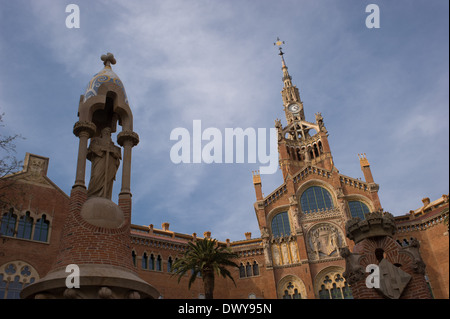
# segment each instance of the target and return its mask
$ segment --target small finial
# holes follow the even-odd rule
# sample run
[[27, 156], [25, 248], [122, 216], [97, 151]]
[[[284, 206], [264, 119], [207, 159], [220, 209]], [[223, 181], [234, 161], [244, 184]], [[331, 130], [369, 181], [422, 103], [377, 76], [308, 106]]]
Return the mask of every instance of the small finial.
[[110, 66], [112, 64], [116, 64], [116, 59], [115, 59], [113, 54], [108, 52], [106, 55], [102, 55], [101, 58], [101, 59], [104, 63], [105, 66]]

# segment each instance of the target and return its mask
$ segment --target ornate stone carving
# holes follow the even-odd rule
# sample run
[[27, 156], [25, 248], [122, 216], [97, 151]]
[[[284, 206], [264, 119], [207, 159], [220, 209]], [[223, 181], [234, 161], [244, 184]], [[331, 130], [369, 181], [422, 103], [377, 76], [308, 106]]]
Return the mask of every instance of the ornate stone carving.
[[268, 242], [268, 246], [270, 243], [272, 262], [274, 266], [279, 266], [288, 265], [300, 262], [299, 257], [296, 236], [291, 234], [291, 235], [283, 237], [273, 238]]
[[75, 136], [79, 137], [81, 132], [87, 132], [89, 136], [90, 137], [91, 137], [95, 134], [96, 130], [96, 126], [93, 122], [85, 121], [79, 121], [75, 123], [73, 128], [73, 132]]
[[342, 245], [343, 239], [337, 227], [331, 224], [327, 223], [322, 223], [312, 227], [308, 234], [307, 243], [308, 241], [308, 254], [311, 260], [316, 260], [334, 256], [339, 253], [339, 249]]
[[289, 209], [292, 217], [293, 225], [294, 226], [295, 234], [300, 234], [301, 232], [301, 228], [299, 222], [299, 217], [298, 202], [294, 194], [293, 196], [289, 197], [290, 207]]
[[48, 159], [37, 157], [31, 154], [27, 154], [27, 158], [24, 165], [27, 173], [23, 176], [23, 180], [25, 180], [34, 183], [39, 183], [47, 185], [51, 185], [44, 177], [46, 173], [48, 163]]
[[359, 260], [362, 255], [350, 252], [349, 247], [344, 247], [340, 249], [340, 256], [345, 259], [346, 267], [345, 271], [343, 272], [343, 276], [346, 280], [349, 285], [352, 285], [365, 278], [365, 273], [363, 267], [360, 265]]
[[335, 207], [333, 208], [320, 210], [318, 211], [313, 211], [307, 214], [302, 213], [300, 217], [300, 222], [310, 221], [323, 220], [332, 218], [337, 217], [341, 217], [341, 211], [339, 208]]
[[113, 298], [113, 294], [110, 288], [106, 287], [101, 287], [98, 292], [98, 295], [100, 299], [111, 299]]
[[268, 239], [270, 235], [269, 234], [269, 229], [268, 231], [267, 227], [262, 227], [261, 230], [261, 238], [266, 239]]
[[132, 145], [135, 146], [139, 143], [139, 137], [137, 133], [130, 131], [123, 131], [119, 133], [117, 137], [117, 143], [121, 146], [123, 146], [126, 140], [130, 140], [132, 141]]
[[265, 259], [266, 267], [272, 267], [272, 257], [270, 245], [269, 240], [265, 239], [263, 239], [263, 245], [264, 255]]
[[130, 291], [130, 293], [128, 295], [128, 299], [141, 299], [141, 297], [139, 293], [140, 292], [134, 291]]
[[76, 292], [76, 288], [66, 288], [63, 293], [63, 297], [67, 299], [81, 299], [81, 298], [77, 291]]
[[412, 265], [415, 273], [421, 274], [425, 275], [426, 264], [424, 263], [419, 250], [420, 246], [420, 244], [418, 240], [414, 238], [411, 241], [409, 246], [405, 247], [401, 249], [408, 252], [413, 256], [413, 260]]

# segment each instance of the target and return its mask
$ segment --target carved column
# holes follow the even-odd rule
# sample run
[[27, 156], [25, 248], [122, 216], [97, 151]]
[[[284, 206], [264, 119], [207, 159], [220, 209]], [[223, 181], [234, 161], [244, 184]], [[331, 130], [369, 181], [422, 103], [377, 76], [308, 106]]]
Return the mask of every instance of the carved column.
[[75, 183], [73, 187], [80, 186], [85, 188], [85, 175], [86, 165], [87, 149], [88, 139], [92, 137], [95, 133], [96, 129], [96, 125], [94, 123], [85, 121], [79, 121], [74, 124], [73, 132], [75, 136], [79, 137], [79, 143], [77, 163], [76, 174], [76, 178]]
[[120, 194], [131, 194], [130, 188], [131, 168], [131, 163], [132, 147], [136, 146], [139, 142], [139, 137], [137, 133], [130, 131], [123, 131], [118, 135], [117, 140], [118, 144], [124, 148], [123, 157], [122, 185]]

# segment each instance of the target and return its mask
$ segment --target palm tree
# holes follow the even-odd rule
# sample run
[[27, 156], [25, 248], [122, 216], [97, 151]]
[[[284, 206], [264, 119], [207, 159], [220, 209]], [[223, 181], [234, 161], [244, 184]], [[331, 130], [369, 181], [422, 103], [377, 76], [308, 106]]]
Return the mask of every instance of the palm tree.
[[178, 275], [178, 284], [186, 272], [191, 272], [191, 274], [188, 285], [189, 289], [198, 276], [202, 277], [205, 295], [205, 299], [213, 299], [215, 274], [216, 274], [225, 278], [228, 277], [232, 280], [235, 286], [237, 286], [230, 272], [226, 267], [229, 266], [238, 268], [238, 265], [231, 260], [237, 258], [237, 254], [232, 252], [229, 248], [219, 246], [216, 239], [203, 238], [205, 239], [187, 243], [189, 247], [182, 258], [175, 261], [173, 265], [173, 275]]

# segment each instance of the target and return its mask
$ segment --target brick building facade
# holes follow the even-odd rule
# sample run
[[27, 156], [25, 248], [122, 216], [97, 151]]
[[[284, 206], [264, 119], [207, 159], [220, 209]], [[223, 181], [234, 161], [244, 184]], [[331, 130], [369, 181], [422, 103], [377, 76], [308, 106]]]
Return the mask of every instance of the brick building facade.
[[[393, 251], [406, 250], [411, 243], [420, 243], [420, 255], [426, 267], [422, 273], [413, 275], [423, 284], [418, 289], [411, 284], [400, 298], [427, 298], [430, 292], [434, 298], [449, 298], [448, 265], [448, 225], [443, 220], [448, 217], [448, 194], [434, 201], [423, 199], [423, 206], [404, 216], [395, 217], [394, 232], [378, 240], [378, 244], [365, 242], [355, 243], [346, 231], [346, 224], [355, 217], [365, 222], [369, 212], [380, 212], [381, 205], [378, 195], [379, 186], [375, 183], [367, 157], [359, 154], [365, 181], [341, 174], [334, 163], [322, 114], [316, 113], [314, 123], [305, 120], [305, 113], [298, 89], [293, 83], [280, 48], [282, 62], [283, 82], [282, 98], [286, 116], [286, 127], [277, 119], [279, 161], [284, 183], [267, 196], [262, 195], [262, 179], [258, 172], [252, 172], [256, 198], [254, 205], [260, 232], [254, 239], [249, 232], [242, 241], [219, 240], [219, 244], [230, 247], [239, 256], [236, 262], [240, 267], [231, 271], [237, 286], [229, 280], [216, 279], [215, 298], [271, 298], [308, 299], [353, 298], [353, 294], [364, 297], [359, 283], [349, 284], [345, 278], [347, 263], [342, 254], [346, 249], [355, 253], [366, 253], [377, 245], [384, 245]], [[66, 264], [77, 261], [73, 254], [68, 257], [61, 252], [75, 250], [74, 245], [59, 243], [63, 239], [72, 236], [77, 228], [63, 231], [64, 223], [73, 218], [74, 197], [84, 197], [83, 192], [77, 195], [75, 186], [70, 197], [60, 190], [46, 175], [49, 162], [47, 158], [27, 153], [23, 171], [4, 177], [0, 183], [11, 183], [10, 187], [2, 188], [9, 199], [1, 213], [0, 228], [0, 298], [17, 298], [23, 288], [45, 277], [55, 263]], [[117, 259], [117, 265], [128, 269], [156, 289], [161, 298], [203, 298], [203, 287], [199, 279], [188, 289], [187, 276], [178, 283], [177, 278], [171, 276], [173, 262], [182, 255], [188, 247], [187, 243], [198, 238], [211, 237], [211, 233], [206, 232], [201, 236], [173, 232], [167, 222], [160, 227], [128, 225], [130, 242], [124, 239], [115, 246], [126, 246], [119, 255], [130, 249], [129, 260]], [[85, 251], [92, 250], [93, 262], [101, 263], [105, 252], [94, 247], [87, 234], [80, 231], [78, 238], [86, 235], [84, 245]], [[123, 196], [129, 192], [129, 184], [119, 201], [119, 205], [126, 213], [129, 221], [131, 212], [131, 197]], [[412, 267], [410, 262], [396, 257], [397, 266], [405, 271]], [[77, 164], [77, 181], [84, 177]], [[80, 133], [80, 143], [87, 143], [88, 134], [83, 139]], [[101, 85], [100, 90], [107, 92], [108, 86]], [[371, 263], [377, 263], [377, 259], [367, 257]], [[115, 256], [107, 256], [108, 262]], [[86, 263], [86, 255], [81, 260]]]

